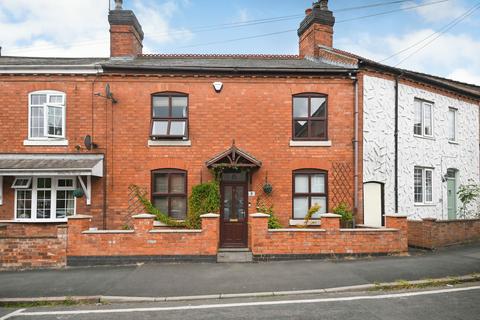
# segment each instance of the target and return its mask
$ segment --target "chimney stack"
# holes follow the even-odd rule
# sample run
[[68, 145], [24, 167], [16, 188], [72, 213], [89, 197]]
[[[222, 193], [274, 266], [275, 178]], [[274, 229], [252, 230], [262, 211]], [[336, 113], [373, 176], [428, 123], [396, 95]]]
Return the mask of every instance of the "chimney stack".
[[123, 10], [123, 0], [115, 0], [115, 9], [110, 11], [108, 18], [110, 25], [110, 57], [135, 57], [142, 54], [144, 34], [142, 28], [133, 11], [129, 10]]
[[301, 57], [318, 57], [319, 53], [318, 47], [320, 46], [333, 47], [333, 39], [335, 19], [332, 12], [328, 8], [328, 0], [319, 0], [313, 4], [312, 8], [306, 9], [306, 15], [303, 21], [302, 21], [298, 30], [299, 42], [299, 53]]

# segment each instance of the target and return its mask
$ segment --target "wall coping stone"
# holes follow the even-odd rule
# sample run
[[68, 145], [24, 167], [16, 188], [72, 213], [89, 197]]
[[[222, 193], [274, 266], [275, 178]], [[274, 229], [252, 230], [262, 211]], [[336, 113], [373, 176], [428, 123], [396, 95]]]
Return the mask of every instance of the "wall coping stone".
[[208, 213], [206, 214], [200, 215], [200, 218], [219, 218], [220, 216], [219, 214], [213, 213]]
[[320, 218], [341, 218], [341, 215], [331, 213], [328, 213], [324, 214], [320, 214]]
[[85, 215], [80, 214], [72, 216], [71, 216], [66, 219], [71, 220], [89, 219], [92, 219], [93, 217], [89, 215]]
[[474, 222], [480, 222], [480, 219], [464, 219], [446, 220], [438, 220], [438, 219], [434, 222], [439, 223], [457, 223]]
[[202, 231], [203, 230], [193, 229], [166, 229], [160, 230], [156, 229], [154, 230], [150, 230], [149, 233], [201, 233]]
[[128, 234], [136, 232], [133, 230], [86, 230], [88, 231], [83, 231], [82, 234]]
[[399, 229], [391, 228], [379, 228], [375, 229], [369, 228], [362, 229], [356, 228], [357, 229], [348, 228], [347, 228], [340, 229], [340, 232], [395, 232], [399, 231]]
[[409, 216], [405, 215], [390, 214], [386, 214], [385, 217], [400, 218], [406, 218]]
[[269, 232], [326, 232], [326, 230], [324, 229], [298, 228], [285, 228], [283, 229], [268, 229]]
[[269, 218], [270, 216], [269, 214], [261, 213], [255, 213], [248, 215], [253, 218]]
[[156, 217], [155, 215], [144, 213], [141, 214], [133, 215], [132, 218], [137, 219], [152, 219]]

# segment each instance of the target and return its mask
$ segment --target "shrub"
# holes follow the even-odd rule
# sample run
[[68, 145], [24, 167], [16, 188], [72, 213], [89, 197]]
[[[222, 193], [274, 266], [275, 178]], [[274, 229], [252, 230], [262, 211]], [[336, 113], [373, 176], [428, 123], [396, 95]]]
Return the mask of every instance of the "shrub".
[[309, 221], [312, 219], [313, 215], [317, 213], [320, 209], [322, 207], [318, 204], [314, 204], [308, 211], [304, 219], [304, 226], [308, 226]]
[[341, 221], [344, 222], [349, 222], [353, 220], [353, 214], [348, 204], [344, 202], [340, 202], [334, 209], [333, 207], [333, 213], [341, 216]]
[[279, 229], [283, 227], [274, 212], [274, 207], [273, 205], [269, 206], [266, 205], [263, 201], [259, 200], [257, 202], [257, 211], [261, 213], [269, 214], [268, 223], [268, 228], [271, 229]]
[[186, 223], [189, 228], [197, 229], [201, 229], [201, 220], [200, 215], [208, 213], [218, 213], [220, 208], [220, 193], [218, 183], [214, 181], [209, 182], [197, 185], [192, 188], [192, 192], [189, 198], [189, 209]]
[[[467, 185], [461, 185], [457, 193], [459, 199], [462, 203], [462, 214], [463, 218], [473, 217], [480, 218], [480, 214], [478, 207], [472, 208], [474, 203], [480, 198], [480, 185], [474, 184]], [[472, 210], [467, 210], [470, 208]]]

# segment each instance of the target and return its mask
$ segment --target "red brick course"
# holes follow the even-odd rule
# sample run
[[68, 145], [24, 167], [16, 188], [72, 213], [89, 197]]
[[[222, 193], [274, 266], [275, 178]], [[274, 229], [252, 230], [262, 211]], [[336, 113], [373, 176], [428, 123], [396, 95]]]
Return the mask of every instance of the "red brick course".
[[407, 226], [406, 217], [387, 217], [386, 224], [388, 229], [340, 229], [339, 217], [322, 217], [322, 229], [290, 229], [268, 230], [268, 217], [258, 217], [250, 216], [249, 225], [250, 247], [254, 255], [316, 255], [327, 254], [331, 255], [340, 254], [349, 255], [361, 254], [402, 253], [408, 251], [407, 238]]
[[429, 218], [421, 221], [413, 220], [408, 220], [408, 242], [410, 246], [431, 249], [457, 244], [480, 240], [480, 219], [464, 220], [438, 220]]
[[5, 269], [51, 268], [64, 267], [66, 263], [66, 256], [67, 230], [66, 225], [58, 225], [52, 224], [46, 225], [24, 224], [4, 224], [0, 226], [0, 270]]
[[134, 222], [134, 230], [88, 231], [91, 224], [91, 217], [85, 216], [69, 219], [68, 226], [68, 238], [67, 255], [75, 257], [102, 256], [167, 256], [178, 255], [209, 256], [216, 255], [219, 241], [219, 220], [218, 215], [202, 218], [202, 230], [185, 230], [177, 229], [163, 230], [153, 229], [153, 216], [146, 215], [145, 217], [135, 217]]

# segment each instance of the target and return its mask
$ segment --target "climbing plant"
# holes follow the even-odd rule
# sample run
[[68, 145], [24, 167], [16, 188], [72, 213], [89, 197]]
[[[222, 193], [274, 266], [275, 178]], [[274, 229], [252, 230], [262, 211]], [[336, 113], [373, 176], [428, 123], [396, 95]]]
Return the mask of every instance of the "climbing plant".
[[201, 220], [200, 215], [208, 213], [218, 213], [220, 209], [220, 195], [219, 186], [217, 181], [212, 181], [197, 185], [192, 188], [192, 192], [189, 198], [189, 209], [187, 217], [186, 223], [189, 228], [197, 229], [201, 229]]
[[155, 208], [149, 199], [145, 197], [145, 196], [142, 192], [140, 187], [136, 185], [130, 185], [129, 188], [133, 194], [140, 202], [143, 206], [146, 213], [151, 214], [156, 216], [155, 220], [159, 221], [171, 227], [185, 227], [185, 222], [179, 222], [171, 218], [166, 214]]
[[263, 200], [259, 197], [257, 200], [257, 204], [256, 207], [258, 212], [267, 214], [269, 215], [268, 222], [268, 228], [271, 229], [279, 229], [283, 227], [280, 222], [278, 218], [275, 214], [274, 211], [274, 207], [273, 205], [269, 206], [267, 206]]

